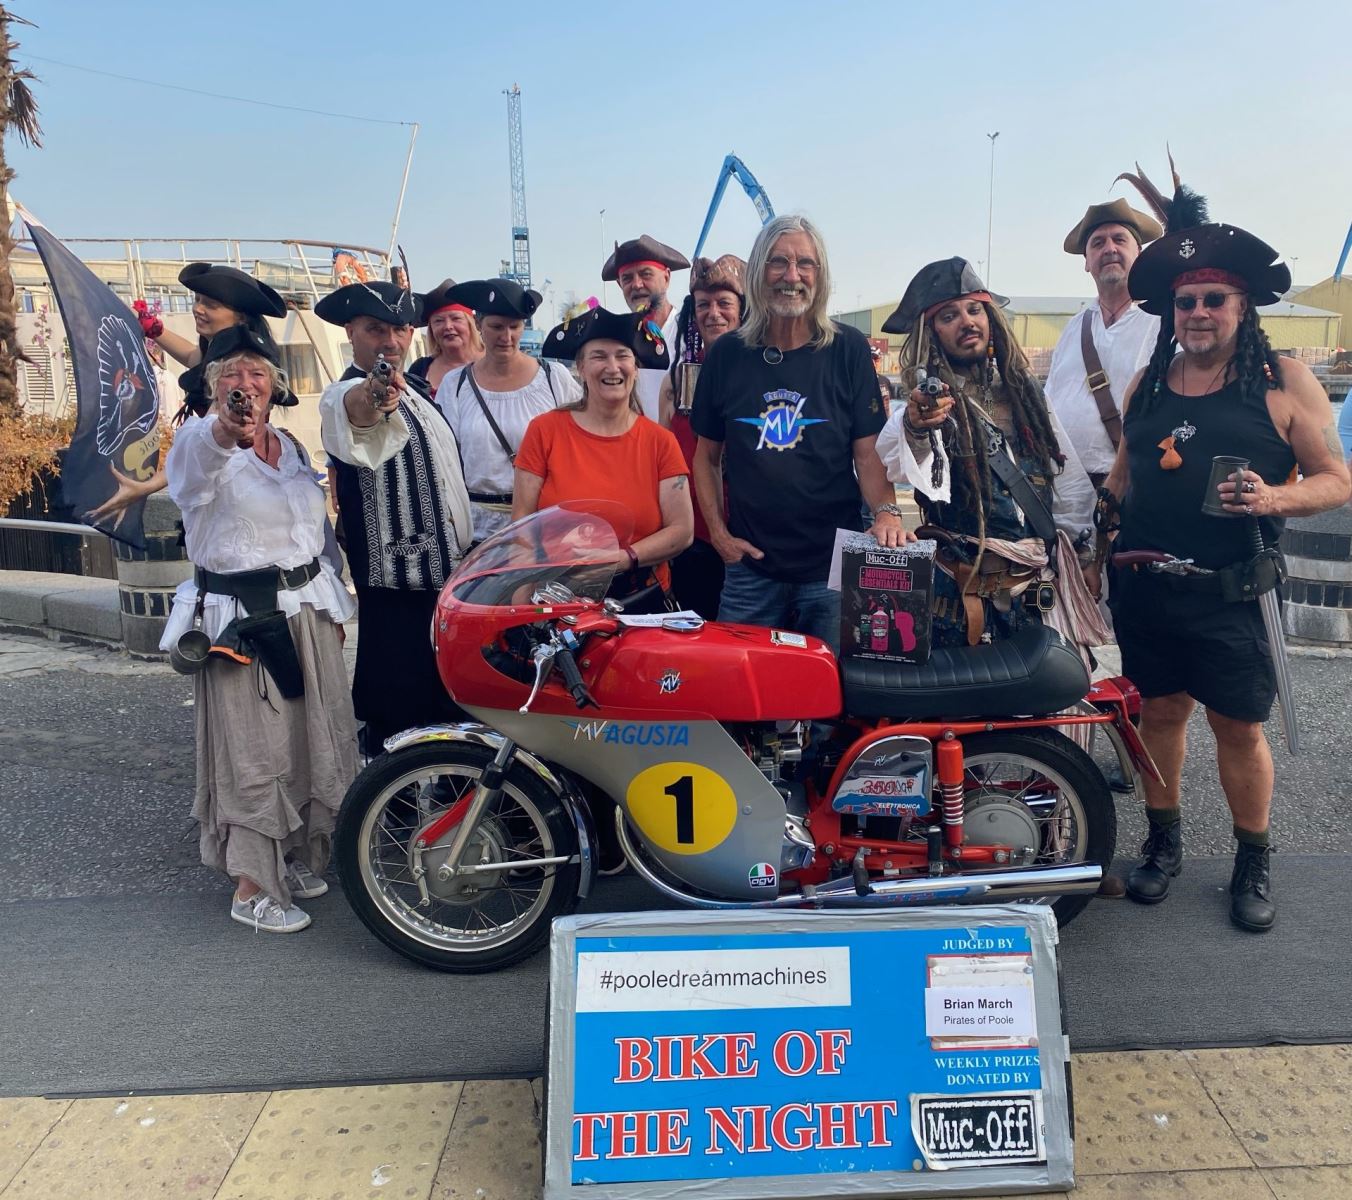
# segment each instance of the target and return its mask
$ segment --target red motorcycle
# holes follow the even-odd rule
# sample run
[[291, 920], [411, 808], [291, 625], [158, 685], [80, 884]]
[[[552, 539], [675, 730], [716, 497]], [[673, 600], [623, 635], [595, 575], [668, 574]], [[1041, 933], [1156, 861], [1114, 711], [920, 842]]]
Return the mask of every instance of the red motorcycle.
[[393, 738], [350, 787], [337, 824], [336, 856], [347, 898], [363, 922], [384, 942], [413, 961], [448, 971], [488, 971], [519, 961], [546, 943], [552, 919], [571, 912], [592, 886], [598, 844], [593, 814], [611, 814], [619, 846], [635, 872], [670, 900], [708, 908], [857, 907], [1036, 900], [1051, 903], [1063, 924], [1087, 905], [1114, 853], [1116, 820], [1109, 788], [1094, 761], [1062, 731], [1077, 724], [1105, 731], [1124, 770], [1157, 774], [1129, 719], [1129, 693], [1114, 680], [1092, 686], [1077, 653], [1052, 628], [1034, 623], [1004, 643], [935, 651], [924, 666], [837, 659], [826, 644], [798, 633], [667, 615], [631, 617], [605, 593], [626, 557], [630, 520], [618, 506], [591, 502], [541, 511], [486, 540], [461, 564], [441, 594], [432, 631], [441, 677], [451, 695], [479, 723], [411, 729]]

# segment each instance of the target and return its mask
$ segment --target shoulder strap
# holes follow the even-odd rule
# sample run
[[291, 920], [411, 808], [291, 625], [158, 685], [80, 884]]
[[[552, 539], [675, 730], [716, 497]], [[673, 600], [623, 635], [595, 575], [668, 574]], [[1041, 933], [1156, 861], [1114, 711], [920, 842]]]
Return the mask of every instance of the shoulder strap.
[[472, 372], [472, 365], [467, 365], [464, 370], [464, 378], [468, 379], [481, 411], [509, 462], [514, 466], [516, 454], [511, 447], [489, 409]]
[[541, 358], [540, 363], [541, 369], [543, 370], [550, 393], [556, 408], [558, 407], [558, 398], [554, 386], [552, 378], [552, 371], [548, 360]]
[[1114, 450], [1118, 448], [1122, 435], [1122, 422], [1120, 413], [1112, 395], [1108, 378], [1104, 370], [1092, 338], [1092, 310], [1086, 310], [1081, 323], [1080, 336], [1081, 350], [1086, 372], [1086, 381], [1096, 402], [1101, 420], [1109, 436]]
[[[1006, 440], [1001, 431], [1001, 449], [988, 455], [987, 460], [992, 472], [1004, 485], [1024, 513], [1036, 536], [1048, 543], [1049, 550], [1055, 546], [1057, 536], [1055, 523], [1050, 510], [1032, 485], [1023, 471], [1005, 450]], [[990, 428], [994, 428], [981, 417], [982, 422]]]

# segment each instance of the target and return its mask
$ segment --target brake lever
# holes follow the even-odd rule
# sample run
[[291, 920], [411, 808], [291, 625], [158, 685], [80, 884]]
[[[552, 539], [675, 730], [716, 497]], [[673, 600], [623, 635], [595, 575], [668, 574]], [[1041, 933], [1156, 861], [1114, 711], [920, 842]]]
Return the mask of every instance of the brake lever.
[[537, 645], [532, 654], [532, 660], [535, 665], [536, 675], [532, 689], [526, 701], [517, 711], [521, 714], [527, 714], [530, 708], [553, 667], [555, 657], [560, 647], [551, 642]]

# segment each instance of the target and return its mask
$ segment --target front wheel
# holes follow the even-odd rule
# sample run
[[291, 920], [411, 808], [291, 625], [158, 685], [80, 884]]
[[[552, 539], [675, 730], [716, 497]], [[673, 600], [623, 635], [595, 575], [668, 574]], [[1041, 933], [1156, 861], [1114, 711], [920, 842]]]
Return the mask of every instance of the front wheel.
[[[570, 913], [577, 903], [579, 856], [575, 827], [557, 796], [523, 764], [512, 764], [499, 795], [489, 804], [466, 846], [460, 863], [488, 868], [472, 874], [441, 874], [458, 827], [454, 825], [419, 857], [412, 852], [417, 833], [448, 809], [469, 798], [495, 754], [489, 746], [443, 741], [415, 745], [377, 758], [362, 771], [346, 793], [335, 831], [335, 857], [347, 900], [363, 923], [384, 943], [411, 960], [439, 970], [467, 973], [495, 970], [529, 957], [545, 944], [553, 918]], [[557, 858], [564, 861], [541, 866], [538, 861]]]
[[[1098, 863], [1106, 874], [1112, 862], [1116, 840], [1116, 815], [1110, 791], [1099, 769], [1083, 750], [1062, 734], [1048, 728], [1022, 731], [1001, 731], [964, 737], [964, 840], [967, 845], [1012, 845], [1028, 851], [1019, 866]], [[1087, 906], [1091, 896], [1074, 895], [1057, 897], [1052, 906], [1060, 925], [1064, 926]]]

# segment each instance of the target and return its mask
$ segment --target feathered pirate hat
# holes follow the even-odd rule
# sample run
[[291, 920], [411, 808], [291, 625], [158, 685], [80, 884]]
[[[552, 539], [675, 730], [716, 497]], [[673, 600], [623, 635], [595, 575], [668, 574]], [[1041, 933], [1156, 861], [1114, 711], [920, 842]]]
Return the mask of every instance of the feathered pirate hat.
[[1210, 221], [1206, 198], [1182, 183], [1170, 154], [1169, 159], [1174, 188], [1172, 199], [1167, 199], [1136, 164], [1136, 173], [1123, 173], [1116, 178], [1133, 183], [1164, 224], [1167, 233], [1144, 249], [1131, 268], [1128, 280], [1130, 294], [1148, 314], [1163, 316], [1171, 306], [1174, 289], [1184, 283], [1223, 282], [1244, 290], [1254, 305], [1271, 304], [1291, 287], [1291, 272], [1274, 248], [1240, 227]]

